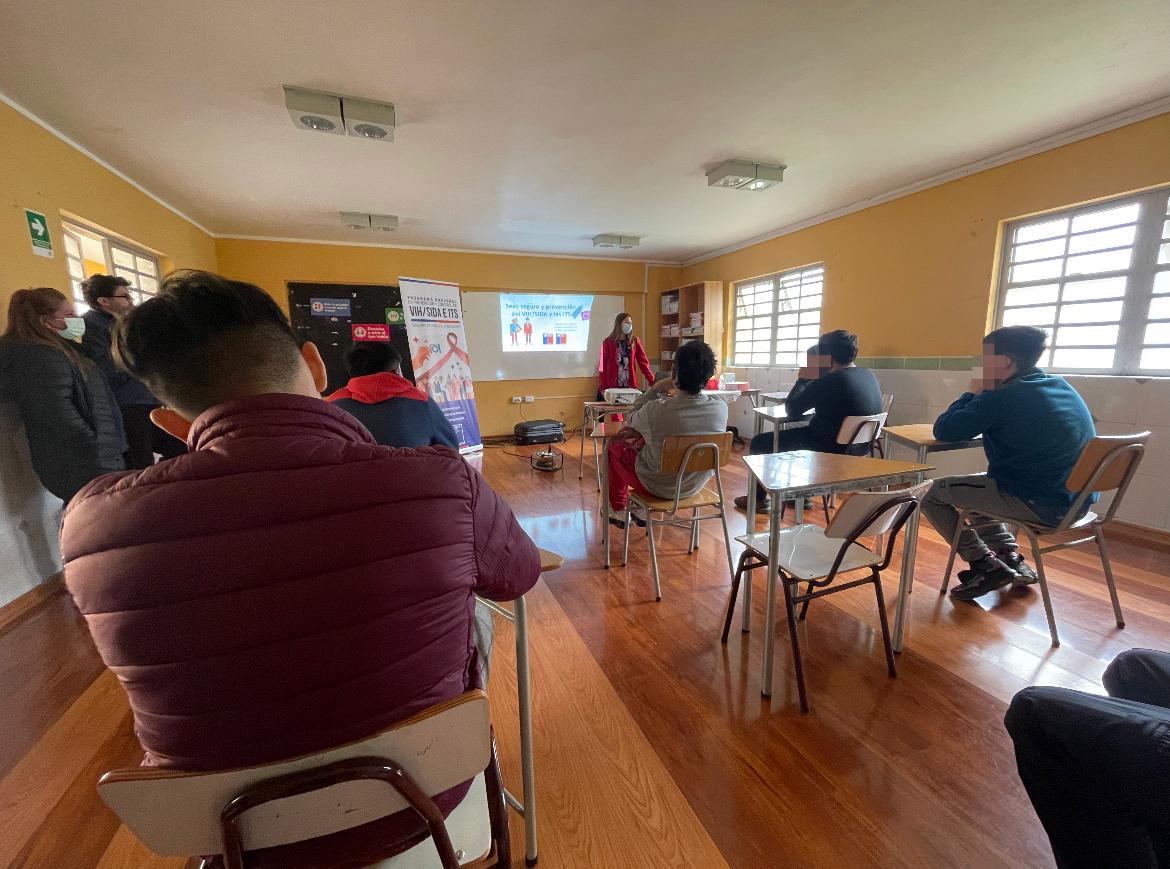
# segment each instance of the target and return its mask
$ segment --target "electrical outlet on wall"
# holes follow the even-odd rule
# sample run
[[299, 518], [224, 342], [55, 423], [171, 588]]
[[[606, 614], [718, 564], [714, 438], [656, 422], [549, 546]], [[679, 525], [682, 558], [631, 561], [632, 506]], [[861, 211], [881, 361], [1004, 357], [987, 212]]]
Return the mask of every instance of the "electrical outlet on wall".
[[536, 398], [532, 395], [526, 395], [523, 399], [524, 403], [533, 403]]
[[515, 404], [519, 404], [523, 401], [521, 396], [511, 396], [511, 403]]

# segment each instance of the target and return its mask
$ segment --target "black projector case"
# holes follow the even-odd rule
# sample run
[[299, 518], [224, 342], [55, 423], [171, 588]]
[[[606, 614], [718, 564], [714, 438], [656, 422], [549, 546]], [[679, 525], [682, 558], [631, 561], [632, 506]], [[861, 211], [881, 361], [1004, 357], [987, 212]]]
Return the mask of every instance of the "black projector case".
[[564, 441], [564, 423], [549, 419], [521, 422], [514, 426], [514, 434], [517, 444], [524, 445], [554, 443]]

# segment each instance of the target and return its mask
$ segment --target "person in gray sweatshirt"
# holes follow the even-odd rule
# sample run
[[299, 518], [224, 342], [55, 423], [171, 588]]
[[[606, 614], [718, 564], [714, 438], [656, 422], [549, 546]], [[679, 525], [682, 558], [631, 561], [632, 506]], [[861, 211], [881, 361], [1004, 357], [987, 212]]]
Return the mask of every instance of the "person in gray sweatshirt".
[[[727, 420], [727, 405], [722, 399], [702, 394], [702, 389], [715, 374], [716, 364], [714, 352], [704, 341], [690, 341], [680, 347], [675, 358], [671, 378], [659, 380], [636, 401], [625, 425], [608, 446], [609, 488], [609, 522], [624, 528], [623, 515], [627, 505], [629, 488], [653, 498], [674, 498], [676, 474], [661, 471], [663, 441], [668, 437], [725, 432]], [[698, 492], [712, 475], [712, 471], [688, 472], [683, 480], [680, 496], [687, 497]]]

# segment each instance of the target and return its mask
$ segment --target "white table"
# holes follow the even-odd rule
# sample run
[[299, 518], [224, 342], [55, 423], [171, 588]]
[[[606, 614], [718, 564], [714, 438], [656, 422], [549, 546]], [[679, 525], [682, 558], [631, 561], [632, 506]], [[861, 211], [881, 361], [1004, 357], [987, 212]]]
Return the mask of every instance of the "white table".
[[[892, 442], [914, 449], [918, 463], [925, 463], [931, 453], [982, 447], [982, 438], [948, 442], [935, 439], [933, 433], [933, 424], [925, 423], [885, 427], [883, 434], [886, 439], [886, 455], [890, 454], [888, 443]], [[903, 647], [905, 613], [912, 588], [920, 517], [920, 510], [915, 510], [907, 524], [904, 542], [902, 580], [899, 587], [892, 642], [893, 650], [900, 653]], [[920, 482], [925, 478], [923, 473], [915, 482]]]
[[761, 390], [757, 388], [749, 388], [744, 390], [734, 389], [706, 389], [702, 390], [702, 394], [709, 396], [721, 398], [729, 404], [741, 397], [747, 397], [752, 403], [753, 407], [758, 406], [758, 402]]
[[773, 426], [773, 445], [772, 452], [779, 452], [779, 435], [780, 431], [793, 428], [806, 427], [815, 413], [815, 409], [810, 409], [800, 418], [793, 420], [788, 418], [785, 404], [780, 404], [753, 408], [755, 434], [759, 434], [764, 421], [770, 422]]
[[[595, 401], [585, 401], [584, 406], [579, 461], [579, 479], [583, 479], [584, 444], [588, 433], [592, 431], [593, 427], [610, 415], [630, 412], [631, 404], [620, 404]], [[596, 443], [594, 443], [595, 457], [595, 467], [597, 474], [599, 491], [601, 487], [600, 463], [596, 454]]]
[[[516, 632], [516, 661], [523, 803], [505, 788], [504, 795], [506, 803], [523, 818], [526, 837], [526, 865], [531, 866], [537, 862], [536, 800], [532, 724], [531, 692], [526, 604], [523, 596], [514, 600], [514, 609], [510, 610], [498, 603], [477, 596], [477, 600], [483, 603], [489, 610], [514, 623]], [[563, 563], [563, 558], [558, 554], [539, 548], [542, 573], [559, 568]]]
[[770, 392], [765, 392], [760, 395], [762, 402], [765, 406], [769, 404], [783, 404], [789, 395], [789, 391], [774, 391]]
[[[780, 504], [787, 499], [795, 502], [796, 524], [803, 523], [803, 502], [805, 498], [845, 491], [915, 481], [931, 467], [913, 463], [800, 450], [742, 457], [749, 470], [746, 531], [748, 535], [755, 533], [756, 480], [771, 497], [768, 530], [768, 573], [764, 657], [761, 693], [768, 698], [772, 694], [776, 606], [776, 573], [779, 557]], [[743, 579], [743, 632], [750, 630], [751, 596], [751, 572]], [[903, 585], [905, 580], [906, 561], [903, 557]]]
[[601, 480], [601, 492], [600, 497], [601, 507], [602, 540], [605, 553], [604, 560], [604, 566], [607, 570], [611, 565], [610, 542], [610, 534], [608, 488], [608, 453], [607, 448], [608, 442], [625, 424], [621, 422], [608, 421], [599, 423], [593, 430], [590, 435], [595, 444], [600, 440], [601, 452], [600, 466]]

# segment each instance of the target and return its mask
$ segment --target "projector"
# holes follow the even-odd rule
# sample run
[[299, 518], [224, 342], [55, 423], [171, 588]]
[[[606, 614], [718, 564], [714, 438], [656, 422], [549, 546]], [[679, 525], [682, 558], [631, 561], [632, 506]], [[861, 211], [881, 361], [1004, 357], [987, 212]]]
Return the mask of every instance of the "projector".
[[564, 438], [564, 423], [549, 419], [520, 422], [514, 426], [514, 435], [518, 445], [527, 445], [562, 442]]
[[631, 388], [611, 388], [604, 390], [603, 395], [605, 402], [611, 404], [633, 404], [642, 394], [640, 390]]

